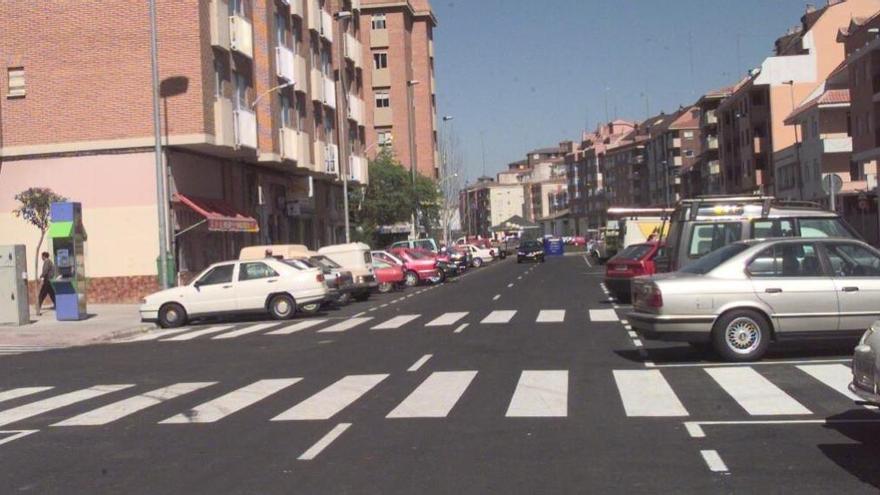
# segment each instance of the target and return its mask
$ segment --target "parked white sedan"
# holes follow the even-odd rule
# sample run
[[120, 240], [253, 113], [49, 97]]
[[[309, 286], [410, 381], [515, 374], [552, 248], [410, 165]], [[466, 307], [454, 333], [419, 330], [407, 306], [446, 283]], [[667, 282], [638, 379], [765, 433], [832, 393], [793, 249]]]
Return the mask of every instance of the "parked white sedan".
[[472, 244], [466, 246], [472, 257], [472, 264], [476, 269], [494, 260], [495, 253], [493, 249], [482, 248]]
[[276, 320], [291, 318], [298, 308], [308, 304], [323, 301], [329, 294], [321, 270], [293, 261], [283, 261], [271, 258], [261, 260], [221, 262], [210, 266], [188, 285], [157, 292], [145, 298], [140, 308], [141, 319], [146, 322], [156, 322], [164, 328], [180, 327], [195, 318], [208, 316], [253, 313], [267, 313]]

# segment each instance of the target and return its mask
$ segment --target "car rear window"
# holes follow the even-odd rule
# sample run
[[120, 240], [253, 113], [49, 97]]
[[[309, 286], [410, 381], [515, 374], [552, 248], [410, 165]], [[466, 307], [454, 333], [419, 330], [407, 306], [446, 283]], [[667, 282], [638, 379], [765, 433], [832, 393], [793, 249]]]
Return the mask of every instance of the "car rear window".
[[310, 260], [317, 265], [323, 268], [330, 269], [337, 269], [342, 267], [330, 259], [324, 256], [313, 256]]
[[699, 258], [724, 246], [742, 239], [742, 225], [738, 222], [728, 222], [724, 223], [715, 223], [695, 224], [692, 231], [688, 252], [688, 256], [693, 259]]
[[282, 261], [290, 266], [291, 266], [299, 270], [305, 270], [316, 267], [314, 265], [305, 260], [301, 259], [287, 259]]
[[520, 245], [520, 249], [525, 250], [542, 250], [543, 246], [537, 242], [533, 241], [526, 241], [528, 242], [524, 242]]
[[621, 260], [640, 260], [650, 252], [652, 248], [652, 244], [635, 244], [627, 247], [621, 252], [615, 256], [616, 259]]
[[831, 237], [854, 238], [853, 234], [844, 224], [840, 218], [801, 218], [799, 221], [800, 233], [801, 237]]
[[713, 270], [723, 263], [749, 248], [749, 245], [742, 243], [730, 244], [712, 252], [693, 262], [688, 264], [679, 270], [680, 272], [698, 274], [706, 274]]

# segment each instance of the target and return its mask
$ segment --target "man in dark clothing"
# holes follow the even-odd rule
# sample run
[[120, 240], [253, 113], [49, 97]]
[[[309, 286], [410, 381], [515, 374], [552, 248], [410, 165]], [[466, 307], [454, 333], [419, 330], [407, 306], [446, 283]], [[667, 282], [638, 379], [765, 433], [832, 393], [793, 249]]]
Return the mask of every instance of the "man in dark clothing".
[[54, 289], [52, 287], [50, 282], [55, 276], [55, 267], [50, 257], [48, 252], [43, 252], [41, 256], [43, 262], [43, 266], [41, 274], [41, 284], [36, 309], [36, 314], [41, 315], [41, 307], [44, 300], [47, 296], [50, 298], [53, 304], [53, 310], [55, 307], [56, 301]]

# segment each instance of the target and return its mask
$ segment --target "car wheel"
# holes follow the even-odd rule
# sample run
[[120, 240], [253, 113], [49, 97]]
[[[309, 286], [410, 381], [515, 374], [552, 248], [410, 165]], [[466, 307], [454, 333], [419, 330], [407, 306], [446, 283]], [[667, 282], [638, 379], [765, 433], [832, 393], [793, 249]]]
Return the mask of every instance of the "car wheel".
[[269, 313], [272, 318], [278, 320], [283, 320], [291, 318], [295, 314], [296, 308], [293, 298], [286, 294], [281, 294], [275, 296], [270, 299], [268, 307], [269, 307]]
[[321, 307], [321, 303], [311, 303], [303, 305], [299, 308], [305, 315], [314, 315], [319, 311]]
[[756, 311], [750, 310], [738, 310], [727, 314], [717, 321], [713, 329], [712, 342], [715, 349], [722, 358], [727, 361], [741, 362], [758, 360], [762, 357], [769, 345], [770, 339], [770, 326], [765, 317]]
[[163, 328], [177, 328], [186, 324], [187, 320], [187, 314], [185, 310], [181, 305], [174, 303], [170, 303], [162, 306], [159, 311], [158, 320], [159, 325]]
[[439, 284], [445, 281], [446, 277], [445, 272], [441, 271], [435, 276], [430, 278], [429, 281], [433, 284]]
[[360, 292], [353, 295], [354, 299], [359, 302], [363, 302], [369, 299], [370, 295], [371, 294], [367, 291], [363, 292]]
[[483, 265], [483, 261], [482, 258], [475, 258], [473, 261], [473, 265], [475, 268], [479, 268]]
[[411, 271], [407, 271], [405, 275], [405, 283], [404, 281], [406, 287], [413, 287], [419, 284], [419, 277], [415, 272]]
[[392, 283], [388, 282], [383, 282], [378, 285], [378, 291], [383, 294], [388, 293], [392, 291], [394, 287]]

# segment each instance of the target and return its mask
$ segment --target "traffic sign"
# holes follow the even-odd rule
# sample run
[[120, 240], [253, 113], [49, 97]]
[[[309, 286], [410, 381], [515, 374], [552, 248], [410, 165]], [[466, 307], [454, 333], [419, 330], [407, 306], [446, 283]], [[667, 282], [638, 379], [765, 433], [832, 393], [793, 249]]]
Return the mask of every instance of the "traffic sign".
[[822, 187], [823, 191], [827, 194], [832, 194], [832, 185], [833, 187], [833, 193], [835, 194], [839, 193], [842, 189], [843, 185], [843, 181], [839, 174], [831, 173], [833, 174], [824, 174], [822, 181]]

